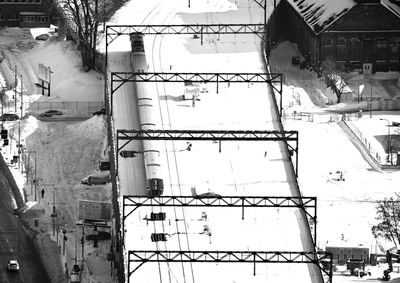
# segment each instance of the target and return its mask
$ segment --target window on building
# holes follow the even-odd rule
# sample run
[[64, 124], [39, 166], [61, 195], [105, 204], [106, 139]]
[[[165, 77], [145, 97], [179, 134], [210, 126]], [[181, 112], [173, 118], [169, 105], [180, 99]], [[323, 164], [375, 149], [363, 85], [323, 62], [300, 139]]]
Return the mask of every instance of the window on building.
[[400, 43], [400, 38], [396, 37], [395, 37], [391, 39], [389, 43], [389, 58], [391, 61], [395, 61], [398, 62], [400, 57], [400, 47], [399, 49]]
[[37, 4], [40, 4], [41, 2], [41, 0], [35, 0], [36, 5]]
[[20, 0], [22, 4], [23, 3], [26, 3], [27, 0]]
[[23, 18], [23, 22], [35, 22], [35, 16], [24, 16]]
[[4, 21], [5, 19], [5, 15], [4, 14], [0, 14], [0, 21]]
[[328, 60], [334, 60], [334, 43], [332, 39], [328, 37], [324, 38], [322, 43], [323, 47], [323, 61]]
[[376, 60], [379, 61], [386, 61], [388, 56], [387, 55], [387, 41], [385, 40], [377, 40], [376, 43]]
[[341, 37], [337, 39], [337, 57], [336, 61], [345, 62], [347, 61], [347, 42], [345, 38]]
[[361, 58], [361, 41], [357, 38], [351, 38], [350, 43], [350, 61], [356, 62], [360, 62]]
[[4, 4], [5, 2], [5, 0], [0, 0], [0, 4]]
[[18, 20], [18, 15], [16, 14], [11, 14], [7, 15], [7, 20], [9, 21], [13, 21]]
[[10, 0], [6, 0], [7, 3], [12, 3], [14, 1]]
[[33, 3], [35, 1], [33, 0], [28, 0], [28, 3]]
[[19, 0], [14, 0], [14, 3], [18, 4], [19, 2]]
[[42, 22], [46, 23], [49, 22], [49, 17], [45, 16], [38, 16], [37, 19], [38, 22]]

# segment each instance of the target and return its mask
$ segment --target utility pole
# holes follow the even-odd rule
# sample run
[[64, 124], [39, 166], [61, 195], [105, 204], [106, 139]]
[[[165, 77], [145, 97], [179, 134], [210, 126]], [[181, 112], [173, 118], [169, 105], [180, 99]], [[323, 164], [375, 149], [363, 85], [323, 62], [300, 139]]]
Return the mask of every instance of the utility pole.
[[48, 68], [49, 72], [49, 76], [48, 89], [48, 95], [50, 98], [51, 88], [51, 75], [53, 72], [51, 70], [50, 65]]
[[18, 122], [18, 169], [22, 168], [21, 167], [21, 134], [20, 119]]
[[34, 173], [35, 177], [35, 181], [34, 190], [35, 188], [34, 199], [36, 202], [37, 198], [36, 196], [37, 192], [37, 155], [35, 150], [34, 152], [35, 156], [34, 160], [35, 164]]
[[83, 206], [83, 213], [82, 230], [82, 236], [81, 241], [82, 249], [81, 253], [82, 251], [81, 259], [82, 257], [82, 262], [84, 262], [84, 238], [85, 234], [84, 230], [85, 220], [85, 205], [81, 205]]
[[52, 235], [55, 236], [55, 218], [57, 217], [55, 203], [55, 193], [56, 187], [55, 189], [55, 184], [41, 184], [41, 186], [52, 186], [53, 190], [52, 212], [51, 216], [52, 220], [53, 231]]
[[[36, 187], [37, 189], [36, 178], [37, 178], [36, 173], [37, 172], [36, 170], [37, 166], [36, 161], [36, 151], [25, 151], [25, 153], [27, 153], [28, 164], [26, 174], [26, 179], [29, 180], [30, 166], [30, 155], [31, 153], [35, 154], [34, 165], [34, 169], [35, 174], [34, 179], [35, 181], [33, 183], [35, 183], [35, 202], [36, 200]], [[31, 195], [33, 194], [32, 183], [32, 181], [31, 182]]]
[[1, 96], [1, 115], [3, 118], [4, 110], [4, 100], [5, 92], [4, 87], [2, 87]]
[[18, 85], [17, 80], [17, 67], [15, 64], [15, 82], [14, 95], [15, 109], [15, 113], [17, 113], [17, 83]]
[[22, 119], [23, 115], [23, 77], [24, 76], [20, 75], [21, 81], [21, 99], [20, 112], [21, 114], [20, 119]]
[[55, 186], [53, 183], [53, 207], [52, 211], [53, 211], [52, 217], [53, 229], [53, 236], [55, 236], [55, 219], [56, 215], [55, 202]]
[[370, 107], [370, 118], [372, 118], [372, 90], [373, 78], [371, 73], [371, 81], [370, 96], [370, 104], [371, 102]]

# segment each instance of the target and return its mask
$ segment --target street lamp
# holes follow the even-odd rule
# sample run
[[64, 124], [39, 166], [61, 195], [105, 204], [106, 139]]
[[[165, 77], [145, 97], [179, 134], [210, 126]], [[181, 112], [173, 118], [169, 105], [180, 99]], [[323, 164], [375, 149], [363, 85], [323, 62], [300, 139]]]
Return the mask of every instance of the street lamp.
[[15, 115], [17, 112], [17, 83], [18, 85], [17, 76], [17, 67], [15, 64], [15, 75], [14, 73], [15, 77], [14, 79], [15, 83], [14, 95], [15, 111]]
[[20, 95], [21, 99], [20, 104], [21, 102], [20, 108], [20, 112], [21, 114], [20, 119], [22, 119], [23, 115], [23, 77], [24, 76], [20, 75], [21, 80], [21, 84]]
[[[63, 214], [61, 226], [63, 227], [62, 230], [64, 235], [63, 238], [63, 254], [65, 254], [65, 245], [66, 223], [66, 203], [64, 202], [58, 202], [53, 204], [54, 205], [63, 205]], [[59, 241], [59, 236], [60, 224], [58, 216], [58, 212], [57, 215], [57, 228], [56, 230], [57, 234], [56, 239], [57, 237], [57, 245]]]
[[[29, 162], [30, 159], [29, 156], [32, 152], [35, 155], [34, 160], [34, 180], [35, 187], [34, 200], [36, 201], [37, 182], [37, 162], [36, 151], [26, 151], [24, 152], [28, 153], [28, 161], [27, 178], [27, 182], [28, 180]], [[31, 184], [31, 195], [32, 193], [32, 182]]]
[[57, 215], [56, 216], [55, 203], [55, 184], [39, 184], [42, 186], [52, 186], [53, 188], [53, 199], [52, 212], [51, 216], [53, 225], [53, 236], [55, 236], [55, 218]]
[[391, 125], [389, 120], [384, 118], [379, 119], [382, 120], [383, 120], [387, 121], [388, 133], [388, 140], [387, 144], [388, 148], [388, 152], [390, 160], [391, 165], [393, 165], [393, 160], [391, 150], [391, 136], [390, 129]]

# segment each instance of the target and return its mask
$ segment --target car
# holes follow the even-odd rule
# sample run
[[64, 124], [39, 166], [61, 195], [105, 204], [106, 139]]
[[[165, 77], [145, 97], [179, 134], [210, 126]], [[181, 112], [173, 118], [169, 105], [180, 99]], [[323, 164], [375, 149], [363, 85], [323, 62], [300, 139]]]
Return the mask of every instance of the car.
[[201, 194], [195, 196], [195, 198], [222, 198], [222, 196], [218, 194], [212, 192], [209, 192]]
[[51, 117], [57, 115], [62, 115], [63, 113], [61, 111], [57, 110], [48, 110], [44, 112], [40, 114], [39, 113], [39, 117]]
[[95, 185], [103, 185], [109, 183], [111, 180], [111, 178], [109, 174], [105, 175], [97, 175], [93, 174], [86, 177], [81, 180], [81, 184], [90, 185], [88, 186]]
[[49, 39], [51, 37], [50, 34], [42, 34], [37, 36], [36, 35], [35, 40], [41, 40], [45, 41]]
[[86, 235], [86, 239], [89, 241], [95, 240], [96, 236], [98, 241], [104, 240], [108, 240], [111, 239], [111, 234], [109, 232], [103, 231], [99, 231], [98, 230], [97, 235], [93, 234]]
[[19, 271], [19, 265], [17, 261], [18, 260], [9, 260], [7, 266], [7, 270], [10, 271]]
[[4, 113], [0, 118], [1, 121], [14, 121], [19, 119], [19, 116], [17, 114], [9, 113]]
[[107, 109], [103, 108], [97, 111], [93, 112], [93, 115], [105, 115], [106, 114], [106, 110]]

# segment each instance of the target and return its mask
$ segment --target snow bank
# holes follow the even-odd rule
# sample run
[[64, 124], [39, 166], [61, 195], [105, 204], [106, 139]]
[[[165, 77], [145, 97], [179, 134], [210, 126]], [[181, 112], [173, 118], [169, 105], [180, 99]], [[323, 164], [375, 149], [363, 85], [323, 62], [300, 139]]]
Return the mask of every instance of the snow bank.
[[43, 64], [50, 67], [52, 72], [51, 77], [51, 82], [52, 86], [51, 95], [59, 97], [66, 101], [101, 101], [104, 94], [104, 82], [101, 75], [94, 71], [84, 72], [81, 68], [81, 58], [73, 42], [50, 40], [38, 45], [25, 54], [36, 74], [39, 79], [39, 64]]
[[56, 242], [50, 238], [49, 234], [45, 233], [39, 233], [34, 238], [34, 242], [37, 250], [39, 251], [41, 260], [44, 264], [49, 276], [51, 282], [56, 283], [62, 283], [66, 282], [65, 275], [63, 270], [61, 261], [59, 255], [59, 250]]

